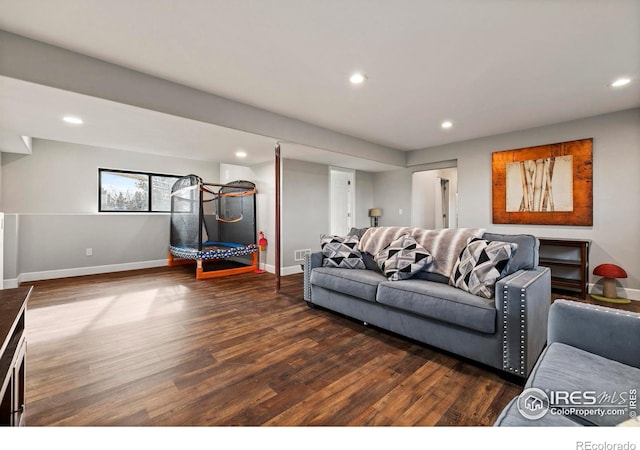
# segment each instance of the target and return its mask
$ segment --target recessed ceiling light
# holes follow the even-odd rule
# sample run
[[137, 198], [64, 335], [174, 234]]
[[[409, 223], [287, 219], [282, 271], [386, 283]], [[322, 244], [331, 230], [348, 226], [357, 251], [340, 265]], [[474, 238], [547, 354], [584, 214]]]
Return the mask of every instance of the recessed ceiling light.
[[79, 125], [83, 124], [83, 120], [81, 118], [73, 116], [64, 116], [63, 119], [66, 123], [77, 125]]
[[611, 83], [610, 86], [611, 87], [621, 87], [626, 85], [630, 83], [631, 81], [631, 79], [627, 78], [618, 78], [618, 79]]
[[441, 123], [441, 127], [444, 129], [448, 129], [452, 127], [453, 126], [453, 122], [447, 120]]
[[235, 153], [236, 157], [241, 158], [245, 158], [247, 155], [246, 151], [240, 150]]
[[357, 73], [352, 74], [349, 80], [353, 84], [360, 84], [364, 82], [367, 78], [365, 75], [359, 72], [355, 72]]

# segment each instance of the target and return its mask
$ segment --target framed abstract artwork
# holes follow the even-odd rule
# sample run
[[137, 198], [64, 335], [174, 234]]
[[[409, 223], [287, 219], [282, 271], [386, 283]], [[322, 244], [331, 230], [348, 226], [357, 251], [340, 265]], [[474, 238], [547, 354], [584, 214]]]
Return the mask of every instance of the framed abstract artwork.
[[593, 138], [492, 153], [492, 173], [493, 189], [492, 194], [493, 224], [526, 224], [592, 226], [593, 221], [592, 156]]

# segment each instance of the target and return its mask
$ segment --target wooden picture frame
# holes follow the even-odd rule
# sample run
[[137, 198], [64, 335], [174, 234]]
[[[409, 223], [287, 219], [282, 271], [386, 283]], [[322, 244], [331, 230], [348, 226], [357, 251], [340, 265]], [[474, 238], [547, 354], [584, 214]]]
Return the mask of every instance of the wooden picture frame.
[[592, 226], [593, 222], [592, 150], [593, 138], [585, 139], [526, 148], [496, 152], [492, 153], [492, 174], [493, 188], [492, 192], [493, 224], [518, 224]]

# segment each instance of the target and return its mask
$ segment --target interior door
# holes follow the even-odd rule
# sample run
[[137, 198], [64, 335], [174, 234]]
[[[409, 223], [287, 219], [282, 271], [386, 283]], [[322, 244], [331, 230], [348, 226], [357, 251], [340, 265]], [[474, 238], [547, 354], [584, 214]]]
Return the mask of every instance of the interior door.
[[346, 169], [330, 168], [330, 233], [334, 235], [345, 236], [354, 225], [355, 221], [354, 215], [355, 205], [355, 200], [354, 171]]

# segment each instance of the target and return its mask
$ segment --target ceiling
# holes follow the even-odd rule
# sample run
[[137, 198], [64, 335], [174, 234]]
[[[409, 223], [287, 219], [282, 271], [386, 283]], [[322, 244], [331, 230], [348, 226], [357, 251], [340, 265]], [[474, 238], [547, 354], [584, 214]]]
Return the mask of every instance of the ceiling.
[[[195, 160], [239, 163], [235, 151], [243, 150], [248, 154], [246, 164], [257, 164], [272, 159], [276, 140], [256, 135], [106, 100], [0, 76], [0, 122], [5, 130], [13, 130], [22, 135], [95, 146], [171, 156], [179, 156]], [[81, 126], [65, 124], [61, 119], [70, 113], [83, 118], [84, 122]]]
[[[141, 108], [6, 77], [0, 75], [0, 149], [10, 148], [15, 153], [29, 153], [30, 149], [19, 136], [25, 136], [116, 149], [197, 160], [249, 166], [272, 161], [277, 139], [259, 135]], [[373, 172], [390, 170], [398, 167], [392, 165], [298, 144], [282, 143], [282, 155], [288, 158]], [[66, 124], [61, 119], [70, 112], [84, 119], [82, 126]], [[236, 156], [237, 151], [243, 151], [248, 156], [241, 158]]]
[[[333, 0], [313, 1], [287, 0], [193, 0], [173, 1], [143, 0], [0, 0], [0, 28], [5, 30], [195, 88], [399, 150], [418, 149], [596, 115], [640, 106], [640, 0], [563, 0], [536, 2], [505, 0]], [[274, 139], [251, 134], [4, 78], [0, 82], [0, 130], [18, 130], [23, 134], [57, 140], [71, 140], [59, 123], [47, 124], [46, 110], [36, 115], [15, 101], [20, 95], [30, 99], [33, 109], [77, 102], [119, 124], [117, 132], [97, 122], [85, 124], [82, 143], [174, 155], [189, 147], [199, 158], [239, 163], [232, 154], [238, 147], [267, 144], [271, 158]], [[369, 77], [361, 86], [351, 86], [347, 77], [358, 69]], [[612, 89], [607, 85], [622, 75], [633, 79], [625, 88]], [[447, 131], [439, 126], [446, 118], [455, 124]]]

